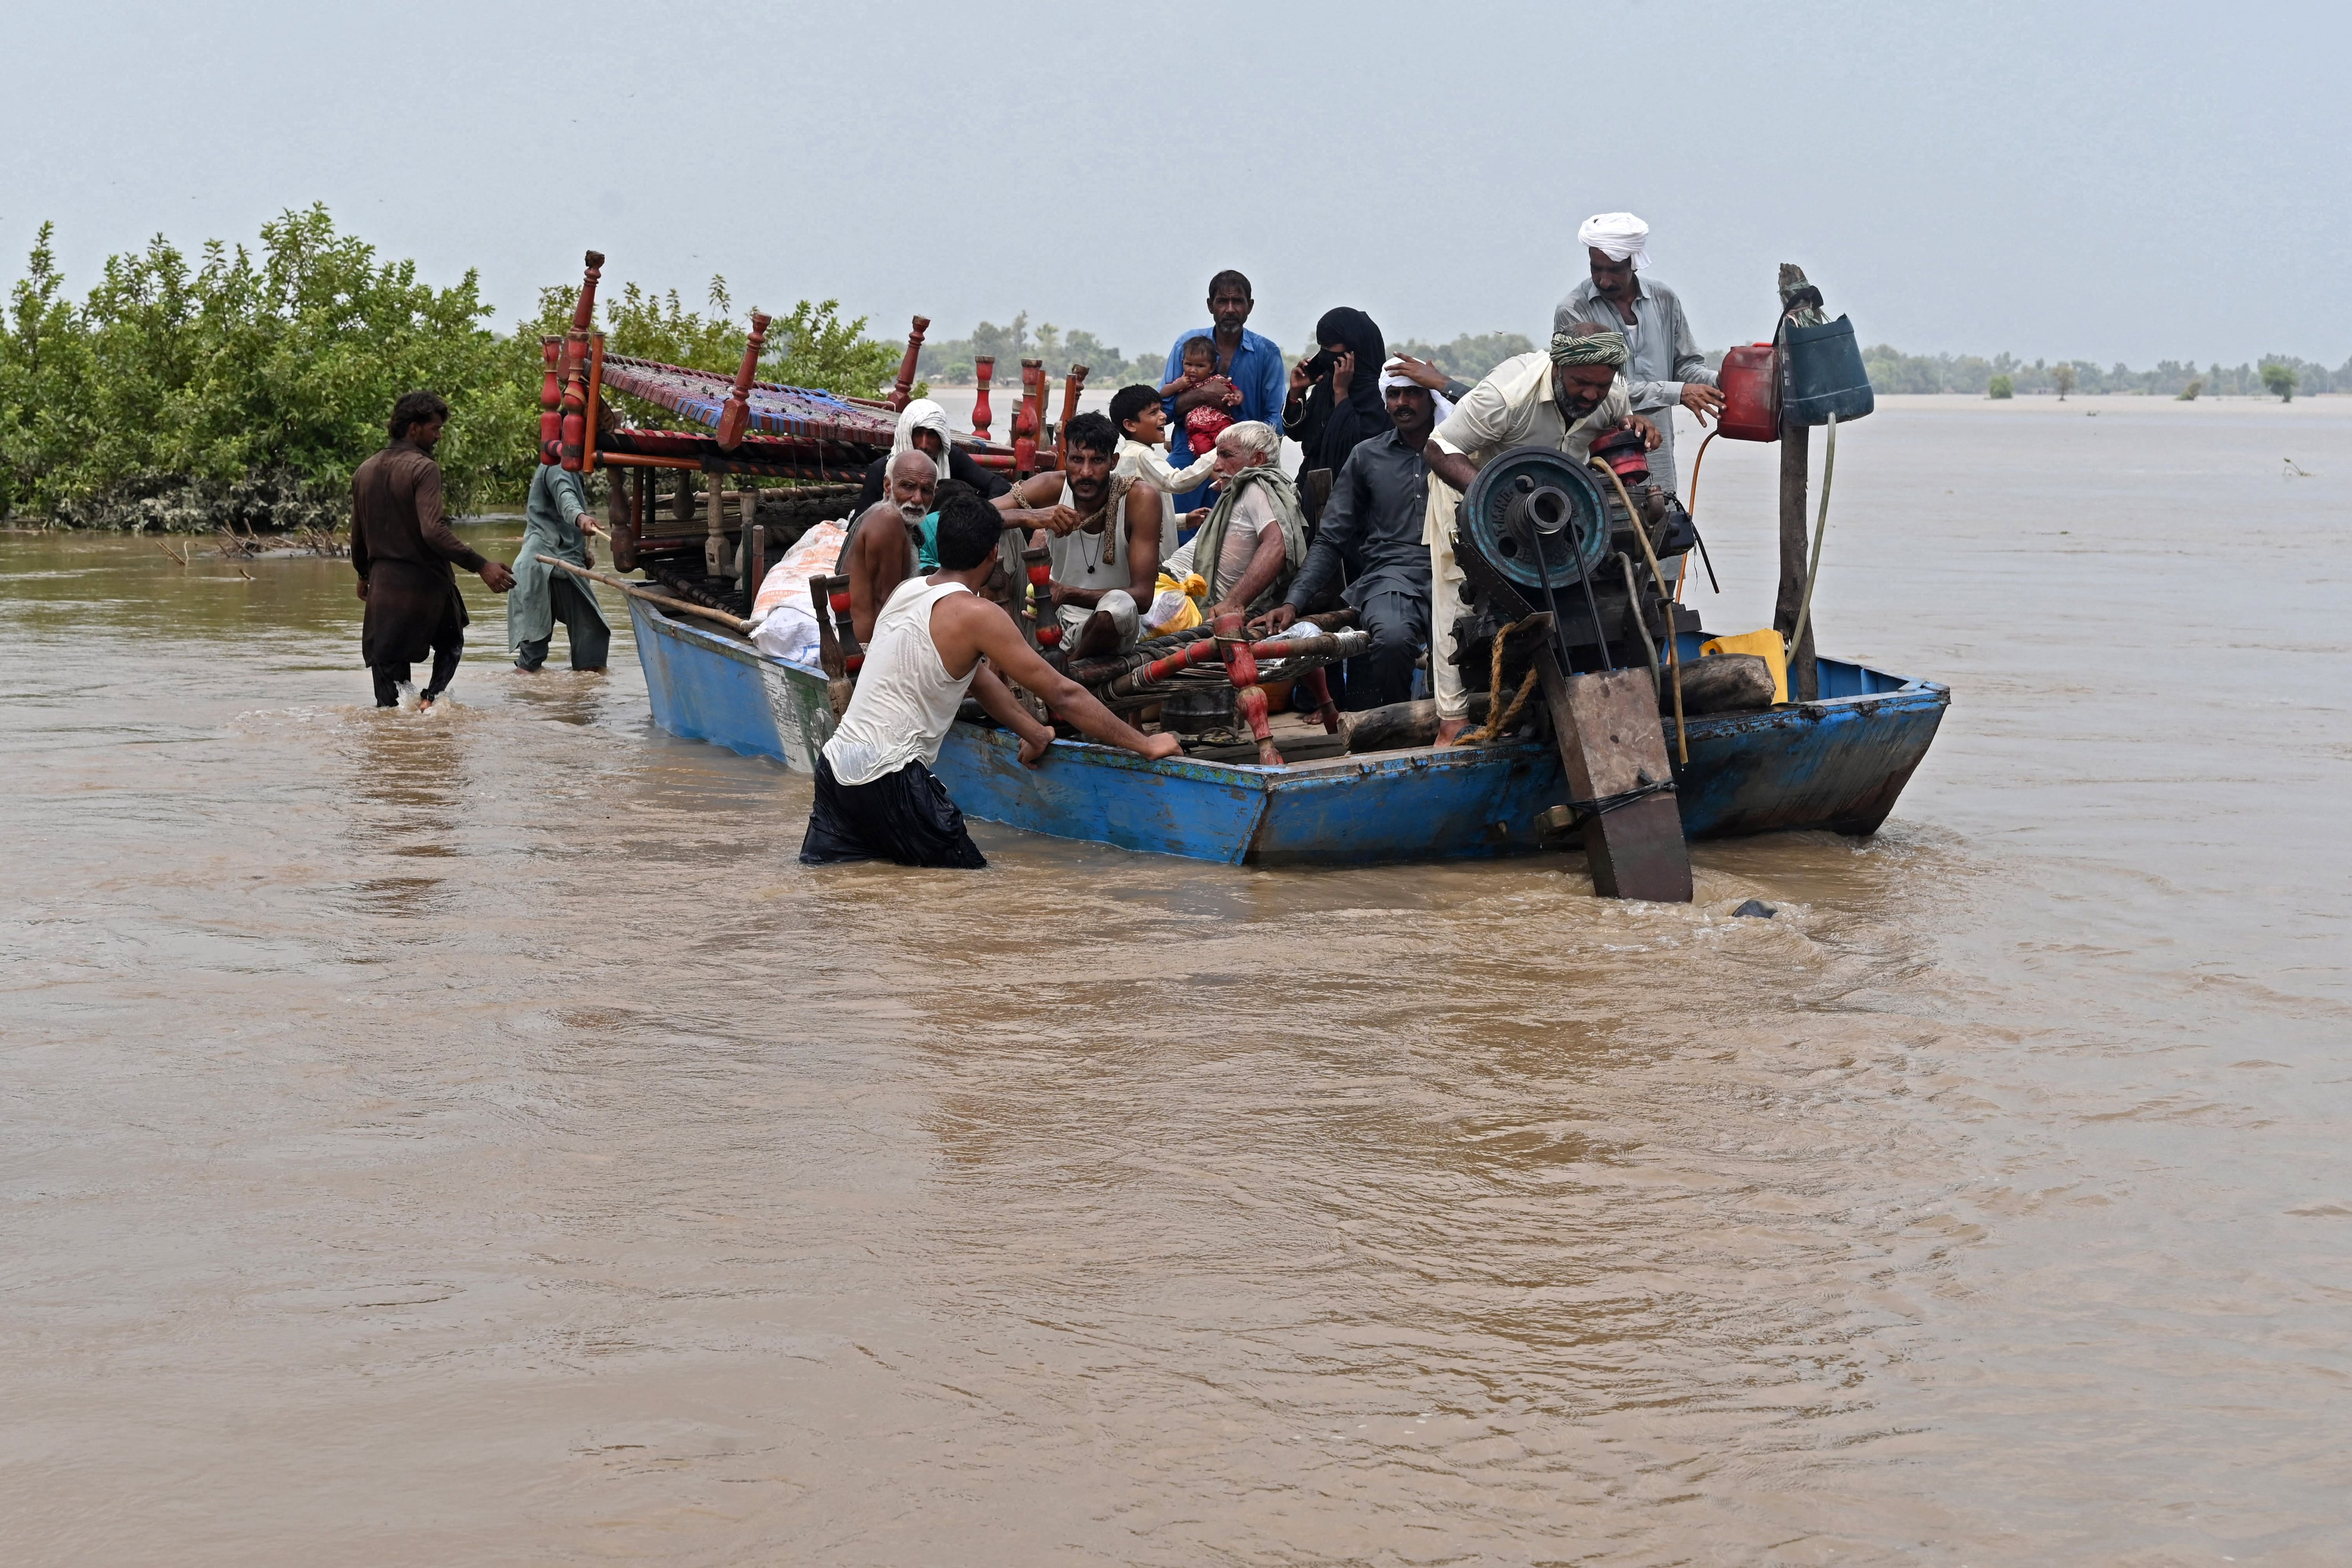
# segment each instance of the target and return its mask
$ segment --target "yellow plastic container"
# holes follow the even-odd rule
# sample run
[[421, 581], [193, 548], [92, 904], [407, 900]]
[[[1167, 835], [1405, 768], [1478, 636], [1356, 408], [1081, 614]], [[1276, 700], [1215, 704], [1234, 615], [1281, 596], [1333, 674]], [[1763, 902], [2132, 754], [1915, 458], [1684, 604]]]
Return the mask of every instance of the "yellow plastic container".
[[1774, 703], [1780, 704], [1789, 701], [1786, 647], [1782, 637], [1775, 628], [1766, 628], [1756, 632], [1712, 639], [1701, 644], [1701, 657], [1720, 654], [1752, 655], [1765, 659], [1774, 680]]

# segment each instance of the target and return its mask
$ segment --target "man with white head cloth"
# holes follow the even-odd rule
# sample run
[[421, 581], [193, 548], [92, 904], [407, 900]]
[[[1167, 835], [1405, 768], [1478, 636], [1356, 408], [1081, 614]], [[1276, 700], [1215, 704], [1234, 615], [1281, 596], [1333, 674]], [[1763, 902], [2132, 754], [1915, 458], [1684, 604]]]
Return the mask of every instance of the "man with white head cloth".
[[1579, 229], [1579, 242], [1586, 248], [1590, 273], [1556, 307], [1553, 328], [1557, 333], [1579, 320], [1599, 323], [1624, 337], [1632, 359], [1624, 374], [1632, 409], [1654, 424], [1661, 438], [1649, 461], [1652, 482], [1671, 494], [1679, 489], [1674, 453], [1674, 408], [1679, 404], [1703, 426], [1722, 409], [1723, 400], [1675, 291], [1647, 276], [1647, 223], [1629, 212], [1591, 216]]
[[[1429, 483], [1424, 449], [1435, 427], [1454, 413], [1443, 375], [1431, 365], [1400, 357], [1388, 360], [1378, 381], [1391, 429], [1356, 445], [1337, 474], [1312, 546], [1284, 602], [1259, 623], [1267, 632], [1285, 630], [1302, 614], [1321, 609], [1332, 595], [1358, 611], [1359, 622], [1372, 637], [1372, 648], [1347, 667], [1344, 706], [1352, 712], [1411, 700], [1414, 667], [1430, 642], [1432, 553], [1423, 542]], [[1351, 557], [1362, 563], [1360, 574], [1340, 589], [1343, 561]]]
[[908, 403], [898, 417], [890, 453], [866, 466], [864, 489], [855, 516], [884, 500], [887, 489], [887, 464], [907, 450], [919, 451], [932, 459], [939, 481], [952, 479], [974, 487], [985, 499], [993, 500], [1010, 489], [1008, 480], [974, 461], [967, 452], [954, 447], [945, 410], [931, 399], [917, 399]]

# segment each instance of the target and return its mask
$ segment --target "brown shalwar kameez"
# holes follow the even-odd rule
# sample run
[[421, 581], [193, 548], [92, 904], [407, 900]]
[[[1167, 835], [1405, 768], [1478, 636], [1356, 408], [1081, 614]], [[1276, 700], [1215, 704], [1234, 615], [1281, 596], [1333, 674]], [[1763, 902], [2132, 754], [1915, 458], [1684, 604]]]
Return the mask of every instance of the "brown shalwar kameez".
[[440, 469], [426, 449], [402, 438], [362, 463], [353, 479], [352, 562], [365, 590], [362, 658], [374, 674], [378, 702], [389, 705], [414, 661], [434, 655], [434, 675], [427, 697], [437, 695], [454, 673], [468, 618], [454, 578], [453, 564], [478, 573], [487, 561], [451, 531], [444, 515]]

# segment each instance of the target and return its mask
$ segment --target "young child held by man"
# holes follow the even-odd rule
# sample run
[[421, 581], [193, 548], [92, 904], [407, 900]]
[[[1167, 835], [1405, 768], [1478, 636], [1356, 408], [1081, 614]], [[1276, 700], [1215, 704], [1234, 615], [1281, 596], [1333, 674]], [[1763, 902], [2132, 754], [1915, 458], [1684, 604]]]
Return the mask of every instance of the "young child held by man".
[[[1229, 385], [1223, 398], [1200, 403], [1184, 413], [1181, 440], [1171, 443], [1171, 455], [1197, 457], [1200, 461], [1213, 461], [1217, 436], [1236, 417], [1229, 410], [1238, 407], [1244, 399], [1240, 391]], [[1177, 381], [1158, 390], [1163, 400], [1200, 387], [1216, 375], [1214, 342], [1206, 335], [1187, 340], [1181, 353], [1181, 374]]]

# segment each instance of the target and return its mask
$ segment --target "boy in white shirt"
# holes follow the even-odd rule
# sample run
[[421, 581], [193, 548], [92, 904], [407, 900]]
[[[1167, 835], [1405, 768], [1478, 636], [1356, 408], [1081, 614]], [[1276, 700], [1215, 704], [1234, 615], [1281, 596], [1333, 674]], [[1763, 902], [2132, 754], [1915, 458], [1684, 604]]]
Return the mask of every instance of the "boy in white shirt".
[[1193, 489], [1211, 479], [1216, 460], [1213, 449], [1183, 469], [1173, 469], [1156, 451], [1167, 439], [1167, 416], [1158, 388], [1139, 384], [1124, 387], [1113, 396], [1108, 412], [1112, 423], [1121, 433], [1113, 470], [1115, 478], [1124, 478], [1129, 484], [1144, 483], [1171, 497]]

